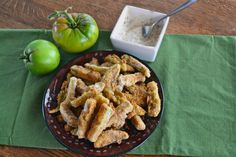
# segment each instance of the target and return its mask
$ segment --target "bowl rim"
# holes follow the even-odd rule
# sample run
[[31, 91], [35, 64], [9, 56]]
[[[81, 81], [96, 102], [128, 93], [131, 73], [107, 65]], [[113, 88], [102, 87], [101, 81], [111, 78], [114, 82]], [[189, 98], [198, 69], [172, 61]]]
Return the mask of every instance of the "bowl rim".
[[113, 52], [130, 55], [139, 61], [146, 66], [147, 66], [150, 71], [155, 74], [155, 76], [157, 80], [158, 86], [159, 84], [158, 89], [160, 89], [162, 95], [161, 104], [161, 110], [158, 116], [160, 116], [159, 121], [158, 119], [157, 124], [153, 130], [151, 131], [150, 132], [149, 136], [140, 143], [139, 144], [135, 144], [134, 147], [133, 147], [129, 149], [115, 154], [109, 155], [102, 155], [98, 157], [112, 157], [113, 157], [121, 155], [136, 149], [143, 144], [146, 140], [150, 138], [150, 137], [157, 128], [160, 125], [164, 110], [164, 101], [165, 103], [164, 95], [164, 91], [161, 82], [158, 77], [149, 65], [143, 61], [134, 56], [129, 54], [125, 52], [114, 50], [94, 50], [92, 51], [80, 53], [76, 58], [74, 58], [68, 61], [55, 72], [49, 81], [45, 88], [41, 105], [41, 110], [43, 117], [45, 123], [50, 133], [59, 143], [70, 151], [77, 153], [83, 156], [92, 157], [97, 157], [96, 155], [89, 155], [81, 151], [72, 149], [61, 141], [54, 133], [54, 131], [50, 128], [46, 118], [45, 111], [46, 113], [45, 100], [47, 91], [51, 83], [62, 69], [64, 69], [70, 63], [87, 54], [92, 53], [96, 53], [96, 52], [100, 53], [104, 53], [104, 52], [109, 54]]

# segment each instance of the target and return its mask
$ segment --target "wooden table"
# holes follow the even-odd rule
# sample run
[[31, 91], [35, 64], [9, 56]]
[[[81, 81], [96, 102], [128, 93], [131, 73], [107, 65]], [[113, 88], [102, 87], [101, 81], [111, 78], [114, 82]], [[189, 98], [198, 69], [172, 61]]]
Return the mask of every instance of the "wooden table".
[[[116, 22], [116, 21], [120, 14], [123, 7], [127, 4], [145, 8], [162, 12], [167, 12], [185, 0], [135, 0], [82, 0], [0, 0], [0, 28], [51, 28], [51, 24], [47, 19], [47, 15], [54, 10], [61, 10], [73, 5], [74, 11], [81, 12], [85, 12], [93, 16], [101, 29], [112, 29]], [[236, 35], [236, 0], [200, 0], [190, 8], [180, 13], [174, 17], [171, 17], [167, 32], [171, 34], [203, 34], [226, 35]], [[64, 156], [69, 157], [78, 155], [69, 151], [40, 149], [0, 146], [0, 157], [4, 156], [15, 157], [27, 157], [38, 156], [49, 157]], [[128, 157], [133, 157], [138, 155], [124, 155]], [[161, 157], [168, 157], [167, 154]], [[162, 155], [156, 155], [156, 157], [160, 157]], [[144, 157], [144, 155], [140, 155], [140, 157]]]

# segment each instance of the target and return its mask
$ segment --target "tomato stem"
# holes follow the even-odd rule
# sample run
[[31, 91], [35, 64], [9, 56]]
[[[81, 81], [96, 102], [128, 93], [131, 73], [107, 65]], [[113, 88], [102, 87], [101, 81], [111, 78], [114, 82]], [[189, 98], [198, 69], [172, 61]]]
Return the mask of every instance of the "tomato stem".
[[21, 55], [20, 54], [19, 59], [23, 60], [27, 58], [26, 57], [25, 55]]
[[66, 10], [62, 11], [56, 11], [49, 15], [48, 18], [50, 20], [52, 20], [58, 17], [65, 17], [67, 19], [68, 23], [70, 26], [70, 27], [74, 28], [77, 27], [77, 24], [71, 15], [71, 14], [68, 13], [68, 10], [72, 9], [72, 7], [68, 7]]
[[22, 54], [19, 58], [19, 59], [24, 61], [25, 62], [30, 62], [29, 56], [23, 55]]
[[33, 51], [26, 51], [26, 49], [23, 53], [23, 55], [22, 53], [19, 57], [19, 59], [24, 61], [25, 62], [30, 62], [30, 56]]

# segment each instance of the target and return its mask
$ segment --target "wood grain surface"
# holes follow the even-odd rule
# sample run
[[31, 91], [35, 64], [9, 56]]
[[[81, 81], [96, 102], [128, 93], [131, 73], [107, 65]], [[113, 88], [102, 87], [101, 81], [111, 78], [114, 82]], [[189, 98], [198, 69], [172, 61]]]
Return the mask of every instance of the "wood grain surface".
[[[185, 0], [0, 0], [0, 28], [46, 28], [50, 30], [52, 23], [47, 20], [47, 15], [55, 10], [61, 10], [66, 8], [72, 5], [75, 12], [84, 12], [93, 16], [101, 29], [107, 29], [111, 30], [125, 5], [131, 5], [145, 8], [162, 12], [167, 12]], [[198, 0], [191, 8], [187, 9], [175, 16], [170, 18], [170, 22], [167, 31], [170, 34], [202, 34], [225, 35], [236, 35], [236, 0]], [[69, 151], [28, 148], [3, 146], [0, 146], [0, 157], [30, 157], [34, 156], [53, 157], [74, 157], [78, 155]], [[169, 157], [168, 155], [160, 156], [162, 155], [157, 155], [154, 157]], [[124, 155], [128, 157], [134, 157], [138, 155]], [[139, 155], [139, 157], [145, 157], [145, 155]]]
[[[105, 29], [112, 29], [124, 6], [127, 4], [145, 8], [162, 12], [167, 12], [185, 0], [114, 0], [44, 0], [0, 0], [0, 27], [5, 28], [51, 28], [51, 23], [47, 19], [47, 15], [54, 10], [61, 10], [66, 8], [69, 6], [73, 6], [75, 12], [85, 12], [91, 14], [96, 20], [100, 28]], [[190, 8], [185, 10], [177, 15], [171, 17], [167, 32], [174, 34], [178, 33], [183, 34], [207, 34], [230, 35], [236, 35], [236, 0], [197, 0], [199, 1]]]

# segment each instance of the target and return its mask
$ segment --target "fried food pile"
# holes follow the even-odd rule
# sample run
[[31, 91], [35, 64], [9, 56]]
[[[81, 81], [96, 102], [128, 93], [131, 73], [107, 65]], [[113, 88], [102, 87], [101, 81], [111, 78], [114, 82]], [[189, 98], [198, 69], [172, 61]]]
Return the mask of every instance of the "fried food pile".
[[63, 82], [60, 93], [59, 93], [57, 98], [58, 104], [57, 108], [49, 111], [49, 113], [55, 113], [59, 111], [58, 120], [65, 123], [64, 127], [66, 131], [69, 131], [80, 139], [85, 138], [94, 143], [94, 148], [100, 148], [116, 142], [119, 144], [124, 140], [130, 138], [127, 132], [121, 130], [127, 120], [131, 122], [137, 130], [145, 130], [146, 126], [141, 117], [146, 114], [151, 117], [157, 117], [161, 109], [161, 101], [159, 96], [157, 83], [153, 81], [146, 83], [146, 78], [150, 78], [150, 70], [140, 62], [134, 58], [128, 55], [124, 55], [120, 57], [114, 54], [105, 57], [103, 63], [99, 63], [97, 59], [95, 58], [82, 66], [78, 65], [73, 65], [70, 69], [70, 71], [67, 75], [67, 79]]

